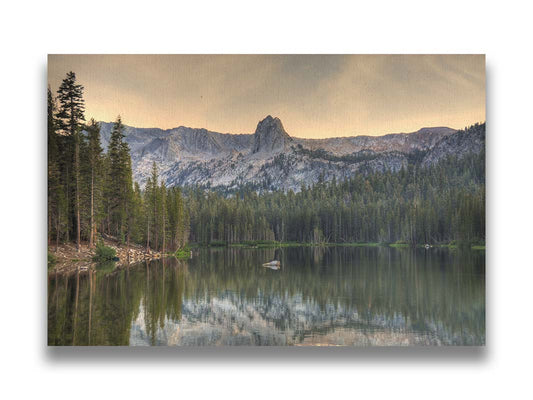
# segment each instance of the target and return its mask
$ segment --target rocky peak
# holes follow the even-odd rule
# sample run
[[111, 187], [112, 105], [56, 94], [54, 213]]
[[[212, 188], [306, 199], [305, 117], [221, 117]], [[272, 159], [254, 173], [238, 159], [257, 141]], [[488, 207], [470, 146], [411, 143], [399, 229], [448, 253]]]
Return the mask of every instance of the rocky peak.
[[284, 150], [288, 144], [294, 140], [292, 139], [285, 130], [279, 118], [268, 115], [267, 117], [258, 123], [254, 136], [252, 151], [253, 153], [264, 152], [272, 152]]

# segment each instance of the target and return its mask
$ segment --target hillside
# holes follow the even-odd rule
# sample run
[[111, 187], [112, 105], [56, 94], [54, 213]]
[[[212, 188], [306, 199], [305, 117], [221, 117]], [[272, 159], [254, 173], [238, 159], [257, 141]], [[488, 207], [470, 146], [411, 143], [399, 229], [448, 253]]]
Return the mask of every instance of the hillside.
[[[391, 134], [380, 136], [361, 136], [319, 139], [306, 139], [291, 137], [278, 118], [268, 116], [259, 122], [253, 134], [233, 134], [183, 127], [166, 130], [154, 128], [138, 128], [126, 126], [125, 141], [130, 145], [134, 179], [144, 186], [154, 160], [158, 166], [162, 177], [168, 186], [191, 185], [231, 188], [246, 185], [266, 190], [289, 189], [298, 191], [302, 184], [312, 184], [320, 179], [329, 180], [333, 179], [342, 180], [359, 173], [391, 171], [398, 171], [410, 162], [421, 162], [426, 167], [451, 154], [462, 155], [479, 152], [484, 145], [484, 131], [471, 134], [444, 127], [423, 128], [416, 132]], [[113, 123], [101, 122], [102, 145], [107, 148]]]

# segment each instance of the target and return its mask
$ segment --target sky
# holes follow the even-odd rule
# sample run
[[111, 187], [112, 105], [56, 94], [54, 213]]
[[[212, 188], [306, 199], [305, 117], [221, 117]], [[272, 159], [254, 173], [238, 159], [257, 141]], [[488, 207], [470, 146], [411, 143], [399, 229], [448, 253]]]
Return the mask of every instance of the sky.
[[87, 119], [93, 118], [99, 121], [114, 121], [119, 114], [126, 125], [137, 127], [156, 127], [166, 129], [183, 126], [225, 133], [253, 133], [259, 121], [268, 115], [280, 118], [287, 132], [294, 137], [317, 138], [411, 132], [423, 127], [444, 126], [459, 129], [485, 120], [485, 55], [48, 55], [48, 83], [54, 93], [69, 71], [75, 72], [79, 83], [83, 85]]

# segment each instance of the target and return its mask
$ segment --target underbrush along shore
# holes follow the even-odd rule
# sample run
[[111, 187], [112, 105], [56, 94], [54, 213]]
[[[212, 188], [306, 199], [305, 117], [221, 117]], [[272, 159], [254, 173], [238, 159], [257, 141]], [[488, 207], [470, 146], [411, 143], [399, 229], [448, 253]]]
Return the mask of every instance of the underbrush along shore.
[[[84, 270], [96, 265], [100, 261], [93, 259], [96, 255], [96, 246], [91, 249], [87, 243], [82, 243], [78, 252], [75, 243], [63, 243], [57, 247], [54, 245], [48, 247], [48, 268], [49, 272], [64, 273], [75, 271], [79, 269]], [[163, 255], [161, 252], [146, 250], [146, 247], [134, 244], [127, 245], [119, 243], [114, 240], [105, 238], [103, 241], [103, 245], [114, 250], [115, 254], [114, 260], [119, 267], [144, 261], [148, 261], [161, 258]]]

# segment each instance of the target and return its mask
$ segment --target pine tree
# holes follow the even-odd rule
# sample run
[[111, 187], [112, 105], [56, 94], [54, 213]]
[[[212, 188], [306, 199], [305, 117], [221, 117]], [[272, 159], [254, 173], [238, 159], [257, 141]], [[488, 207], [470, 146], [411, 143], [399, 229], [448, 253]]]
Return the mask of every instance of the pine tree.
[[125, 233], [128, 250], [129, 250], [131, 234], [134, 224], [134, 213], [132, 212], [133, 208], [133, 188], [132, 167], [129, 146], [124, 140], [121, 144], [121, 152], [120, 152], [123, 171], [122, 182], [122, 186], [123, 190], [121, 198], [121, 209], [123, 210], [124, 216], [122, 220], [122, 225], [121, 229], [123, 236]]
[[128, 177], [128, 166], [125, 159], [127, 153], [127, 146], [123, 143], [124, 133], [123, 135], [124, 127], [120, 116], [118, 116], [113, 127], [108, 148], [108, 158], [109, 166], [108, 177], [106, 187], [106, 195], [108, 203], [108, 215], [109, 223], [112, 227], [112, 231], [119, 239], [124, 239], [124, 232], [126, 212], [126, 188]]
[[147, 184], [148, 203], [150, 207], [150, 217], [153, 235], [152, 236], [154, 240], [153, 243], [155, 249], [158, 250], [159, 232], [159, 226], [158, 222], [159, 210], [159, 202], [160, 196], [158, 188], [158, 180], [159, 182], [158, 173], [158, 169], [156, 164], [154, 160], [152, 167], [152, 171], [151, 176], [149, 182], [150, 184], [149, 188]]
[[132, 240], [136, 243], [142, 243], [143, 239], [143, 234], [144, 218], [142, 192], [139, 183], [135, 181], [133, 192], [131, 213], [132, 217], [132, 223], [130, 227], [131, 235]]
[[102, 201], [103, 159], [103, 151], [100, 140], [100, 125], [92, 118], [87, 128], [88, 150], [88, 159], [90, 174], [90, 222], [89, 245], [92, 249], [95, 243], [95, 237], [97, 229], [97, 217], [100, 213]]
[[58, 124], [59, 131], [64, 135], [68, 135], [73, 139], [74, 145], [74, 157], [73, 170], [74, 174], [76, 233], [76, 237], [77, 251], [80, 252], [81, 240], [80, 194], [80, 134], [84, 126], [85, 119], [84, 114], [85, 109], [83, 97], [83, 86], [76, 83], [76, 78], [75, 73], [71, 71], [63, 81], [58, 90], [59, 111], [56, 115]]
[[47, 96], [48, 107], [47, 139], [48, 145], [48, 244], [51, 245], [53, 231], [55, 230], [56, 238], [56, 250], [58, 248], [61, 229], [62, 195], [62, 189], [60, 176], [59, 153], [57, 130], [57, 122], [55, 117], [56, 107], [55, 100], [49, 87]]
[[149, 177], [146, 184], [144, 196], [145, 196], [144, 205], [144, 213], [146, 221], [146, 252], [150, 253], [150, 235], [151, 223], [152, 207], [150, 199], [151, 199], [152, 182], [150, 177]]
[[160, 193], [160, 216], [162, 236], [162, 253], [165, 253], [166, 249], [167, 224], [167, 190], [165, 184], [163, 180], [161, 180]]

